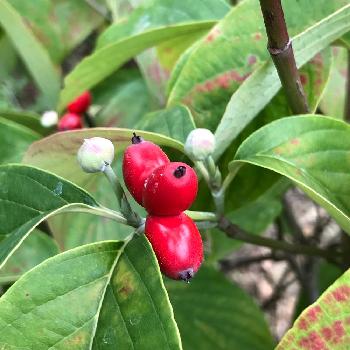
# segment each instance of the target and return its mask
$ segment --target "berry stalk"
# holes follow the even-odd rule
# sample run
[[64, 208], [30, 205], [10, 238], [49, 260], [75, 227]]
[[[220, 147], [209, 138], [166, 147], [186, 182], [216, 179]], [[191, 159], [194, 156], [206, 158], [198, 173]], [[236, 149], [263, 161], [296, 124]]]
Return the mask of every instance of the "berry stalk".
[[281, 0], [260, 0], [260, 5], [264, 19], [268, 40], [268, 50], [277, 70], [289, 105], [295, 114], [304, 114], [309, 112], [308, 104], [305, 95], [300, 79], [299, 73], [297, 68], [291, 41], [289, 37], [282, 7]]
[[117, 177], [110, 164], [106, 163], [106, 165], [103, 171], [109, 182], [111, 184], [117, 198], [118, 202], [121, 212], [124, 216], [126, 218], [127, 222], [130, 226], [138, 228], [143, 222], [139, 215], [133, 211], [128, 200], [124, 191]]

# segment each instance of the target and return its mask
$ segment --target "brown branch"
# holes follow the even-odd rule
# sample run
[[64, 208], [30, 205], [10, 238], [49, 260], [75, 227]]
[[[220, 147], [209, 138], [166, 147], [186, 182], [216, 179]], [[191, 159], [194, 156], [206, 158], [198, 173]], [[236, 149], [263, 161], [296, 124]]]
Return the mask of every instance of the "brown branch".
[[265, 24], [268, 40], [268, 50], [272, 58], [277, 70], [289, 104], [294, 114], [301, 114], [308, 113], [309, 109], [296, 64], [291, 40], [290, 40], [284, 16], [281, 0], [260, 0], [260, 4]]
[[225, 232], [227, 236], [233, 239], [239, 240], [250, 244], [267, 247], [274, 250], [278, 250], [294, 254], [298, 254], [317, 257], [321, 257], [332, 263], [337, 263], [337, 253], [330, 250], [325, 250], [317, 247], [295, 243], [289, 243], [285, 241], [281, 241], [247, 233], [236, 225], [232, 223], [226, 218], [222, 216], [218, 223], [218, 227], [221, 231]]

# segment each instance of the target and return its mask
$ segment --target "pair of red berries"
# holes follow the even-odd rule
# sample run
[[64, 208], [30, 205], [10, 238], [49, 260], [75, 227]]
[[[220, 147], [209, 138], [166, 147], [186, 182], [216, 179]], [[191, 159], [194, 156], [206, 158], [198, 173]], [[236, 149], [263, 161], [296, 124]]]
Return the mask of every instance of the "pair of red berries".
[[197, 194], [198, 182], [196, 174], [192, 168], [185, 163], [175, 162], [170, 162], [166, 154], [156, 145], [139, 137], [134, 134], [131, 145], [125, 150], [123, 162], [123, 173], [125, 184], [136, 201], [146, 209], [149, 214], [146, 219], [145, 230], [146, 236], [150, 242], [156, 255], [161, 269], [164, 274], [173, 279], [181, 279], [187, 281], [198, 271], [203, 259], [203, 246], [200, 234], [194, 222], [183, 212], [191, 206]]
[[70, 103], [67, 107], [67, 113], [62, 116], [59, 121], [57, 127], [59, 131], [64, 131], [76, 129], [81, 129], [83, 126], [82, 115], [86, 112], [89, 107], [91, 103], [92, 98], [90, 92], [86, 91]]

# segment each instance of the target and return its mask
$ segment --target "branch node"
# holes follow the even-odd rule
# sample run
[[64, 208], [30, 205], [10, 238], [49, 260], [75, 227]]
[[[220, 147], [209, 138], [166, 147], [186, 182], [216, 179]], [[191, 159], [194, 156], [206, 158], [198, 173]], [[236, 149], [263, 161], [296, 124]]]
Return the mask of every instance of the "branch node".
[[281, 48], [278, 48], [270, 47], [268, 44], [267, 48], [270, 54], [274, 56], [276, 56], [284, 53], [290, 49], [292, 45], [292, 41], [290, 38], [289, 40], [285, 46]]

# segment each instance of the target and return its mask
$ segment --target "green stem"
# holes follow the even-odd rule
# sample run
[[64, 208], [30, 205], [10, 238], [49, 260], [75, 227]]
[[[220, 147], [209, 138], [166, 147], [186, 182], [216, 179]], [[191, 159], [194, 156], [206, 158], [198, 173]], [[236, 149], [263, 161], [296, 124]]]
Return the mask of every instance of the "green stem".
[[126, 219], [129, 225], [137, 228], [142, 224], [142, 220], [140, 216], [132, 210], [131, 206], [121, 185], [115, 173], [110, 165], [107, 163], [103, 172], [107, 178], [111, 185], [116, 195], [121, 212]]
[[217, 220], [215, 213], [209, 212], [191, 211], [188, 210], [184, 212], [187, 215], [195, 221], [205, 221], [216, 222]]
[[221, 190], [224, 192], [226, 192], [230, 185], [233, 180], [242, 166], [244, 165], [241, 163], [235, 162], [237, 163], [233, 163], [233, 165], [230, 170], [230, 171], [225, 178], [222, 185]]
[[112, 187], [115, 194], [117, 198], [119, 206], [120, 209], [122, 206], [121, 200], [124, 192], [117, 177], [110, 164], [107, 164], [103, 172], [104, 174], [107, 178]]
[[309, 109], [296, 64], [291, 41], [289, 37], [282, 6], [281, 0], [260, 0], [260, 4], [265, 24], [268, 40], [268, 49], [276, 68], [286, 95], [287, 100], [294, 114], [303, 114], [308, 113]]
[[203, 162], [201, 161], [194, 161], [195, 165], [199, 171], [200, 173], [203, 177], [207, 184], [209, 185], [210, 181], [209, 173], [208, 172]]

